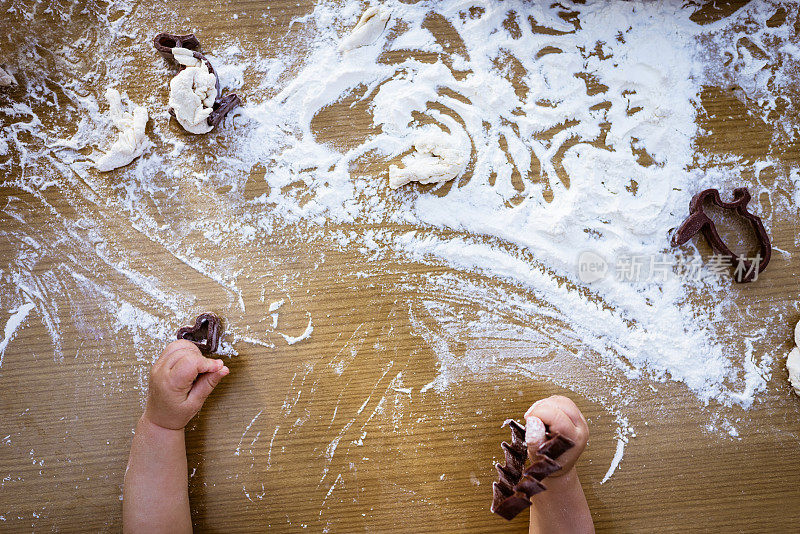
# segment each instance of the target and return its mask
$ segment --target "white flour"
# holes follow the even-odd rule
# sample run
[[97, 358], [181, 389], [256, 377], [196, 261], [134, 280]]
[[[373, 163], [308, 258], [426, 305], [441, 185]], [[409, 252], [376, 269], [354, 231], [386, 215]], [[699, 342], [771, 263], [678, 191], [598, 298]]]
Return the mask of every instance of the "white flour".
[[313, 331], [313, 325], [310, 317], [308, 324], [305, 330], [298, 336], [290, 336], [282, 333], [280, 334], [284, 339], [288, 345], [293, 345], [309, 338], [310, 338]]

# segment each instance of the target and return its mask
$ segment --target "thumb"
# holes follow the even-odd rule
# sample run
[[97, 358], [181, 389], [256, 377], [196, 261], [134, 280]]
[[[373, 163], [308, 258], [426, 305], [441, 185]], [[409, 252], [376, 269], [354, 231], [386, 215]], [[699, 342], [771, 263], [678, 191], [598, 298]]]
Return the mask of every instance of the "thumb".
[[201, 406], [214, 389], [219, 383], [223, 377], [229, 374], [229, 368], [223, 366], [218, 371], [205, 373], [199, 376], [193, 385], [188, 395], [188, 400], [192, 403]]

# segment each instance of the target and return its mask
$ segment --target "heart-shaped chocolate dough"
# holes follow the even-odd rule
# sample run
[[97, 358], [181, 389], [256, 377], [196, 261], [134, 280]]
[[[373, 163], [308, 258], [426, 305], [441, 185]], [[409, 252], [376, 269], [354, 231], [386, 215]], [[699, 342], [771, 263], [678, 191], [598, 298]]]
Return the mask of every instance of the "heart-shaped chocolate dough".
[[[221, 96], [219, 77], [211, 64], [202, 52], [200, 42], [193, 34], [181, 35], [175, 35], [167, 33], [160, 33], [154, 39], [154, 45], [157, 50], [168, 62], [177, 66], [179, 71], [187, 67], [177, 62], [172, 52], [175, 47], [185, 48], [193, 52], [194, 57], [204, 62], [209, 70], [216, 77], [216, 87], [217, 95], [212, 107], [212, 111], [207, 118], [207, 122], [211, 127], [216, 127], [230, 111], [241, 105], [241, 99], [235, 94], [229, 94], [224, 97]], [[169, 113], [174, 116], [174, 111], [170, 108]]]
[[196, 345], [202, 352], [209, 353], [215, 352], [218, 348], [221, 331], [221, 321], [219, 317], [212, 313], [204, 313], [197, 317], [194, 326], [181, 327], [177, 332], [177, 339], [184, 339], [190, 341]]

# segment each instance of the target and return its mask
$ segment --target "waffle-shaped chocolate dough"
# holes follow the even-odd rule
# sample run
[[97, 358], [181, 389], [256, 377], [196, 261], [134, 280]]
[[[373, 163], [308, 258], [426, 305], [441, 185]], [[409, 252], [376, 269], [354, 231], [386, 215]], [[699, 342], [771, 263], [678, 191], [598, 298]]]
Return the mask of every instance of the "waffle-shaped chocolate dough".
[[547, 489], [540, 481], [562, 468], [556, 459], [574, 445], [571, 440], [555, 432], [546, 432], [546, 440], [538, 449], [529, 466], [525, 467], [528, 454], [524, 427], [514, 420], [510, 419], [504, 422], [503, 426], [509, 425], [512, 432], [511, 444], [504, 441], [501, 445], [505, 455], [505, 465], [495, 464], [500, 479], [493, 483], [493, 498], [490, 510], [509, 521], [532, 504], [530, 500], [534, 495]]

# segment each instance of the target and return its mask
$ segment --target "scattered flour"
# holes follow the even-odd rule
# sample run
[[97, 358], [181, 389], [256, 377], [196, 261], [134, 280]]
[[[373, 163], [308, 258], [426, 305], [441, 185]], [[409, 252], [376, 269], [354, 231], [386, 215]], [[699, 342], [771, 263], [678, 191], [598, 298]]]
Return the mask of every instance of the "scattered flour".
[[624, 451], [625, 445], [628, 440], [626, 437], [622, 436], [617, 438], [617, 444], [614, 456], [608, 469], [600, 483], [603, 484], [609, 480], [614, 473], [618, 467], [624, 455]]
[[[269, 193], [259, 199], [284, 220], [342, 224], [413, 225], [417, 230], [406, 233], [387, 232], [367, 250], [505, 280], [531, 293], [531, 314], [548, 315], [554, 323], [527, 331], [523, 340], [533, 347], [555, 337], [564, 341], [555, 348], [598, 360], [622, 372], [628, 380], [681, 381], [702, 400], [749, 407], [771, 376], [771, 358], [726, 328], [730, 285], [704, 271], [696, 281], [673, 272], [632, 282], [612, 275], [588, 285], [579, 280], [577, 260], [582, 251], [600, 251], [613, 264], [630, 257], [677, 260], [677, 252], [669, 248], [669, 230], [683, 221], [691, 194], [708, 185], [726, 186], [738, 172], [713, 169], [714, 160], [696, 160], [697, 112], [709, 72], [725, 69], [722, 59], [704, 54], [709, 42], [728, 42], [742, 22], [777, 5], [745, 7], [729, 18], [704, 27], [692, 21], [691, 10], [676, 2], [598, 2], [513, 6], [491, 4], [474, 9], [464, 4], [411, 5], [387, 0], [380, 7], [391, 13], [391, 30], [382, 46], [361, 47], [358, 54], [339, 54], [333, 21], [350, 19], [350, 12], [323, 2], [303, 20], [315, 43], [300, 67], [274, 97], [248, 105], [244, 112], [256, 125], [240, 146], [255, 161], [270, 161]], [[344, 152], [317, 141], [313, 118], [348, 95], [367, 104], [376, 133]], [[374, 177], [349, 172], [361, 158], [395, 158], [405, 154], [406, 169], [388, 167], [391, 188], [412, 179], [451, 180], [438, 193], [391, 193]], [[387, 62], [383, 51], [399, 49], [412, 49], [417, 41], [424, 51], [441, 50], [429, 58], [412, 53]], [[495, 360], [469, 357], [472, 373], [496, 371]], [[446, 38], [430, 28], [433, 18], [443, 19], [452, 29]], [[433, 310], [431, 316], [452, 328], [454, 319]], [[708, 296], [701, 304], [689, 297], [699, 291]], [[444, 387], [458, 375], [445, 376], [436, 383]], [[434, 163], [435, 172], [427, 175], [419, 169]], [[338, 239], [343, 246], [360, 237]], [[757, 183], [752, 188], [756, 197], [763, 191]], [[441, 365], [440, 374], [456, 367]]]
[[284, 299], [280, 299], [279, 301], [272, 302], [269, 307], [269, 312], [272, 318], [272, 328], [273, 330], [277, 328], [279, 315], [278, 310], [282, 307], [284, 303]]
[[310, 338], [313, 331], [313, 326], [311, 318], [309, 316], [309, 321], [307, 326], [303, 333], [296, 337], [286, 335], [282, 333], [280, 334], [286, 341], [289, 345], [293, 345], [309, 338]]
[[31, 311], [35, 308], [35, 304], [31, 302], [27, 302], [19, 307], [17, 310], [13, 311], [6, 324], [4, 330], [4, 336], [2, 340], [0, 340], [0, 366], [1, 368], [5, 352], [9, 344], [16, 334], [18, 329], [23, 323]]

